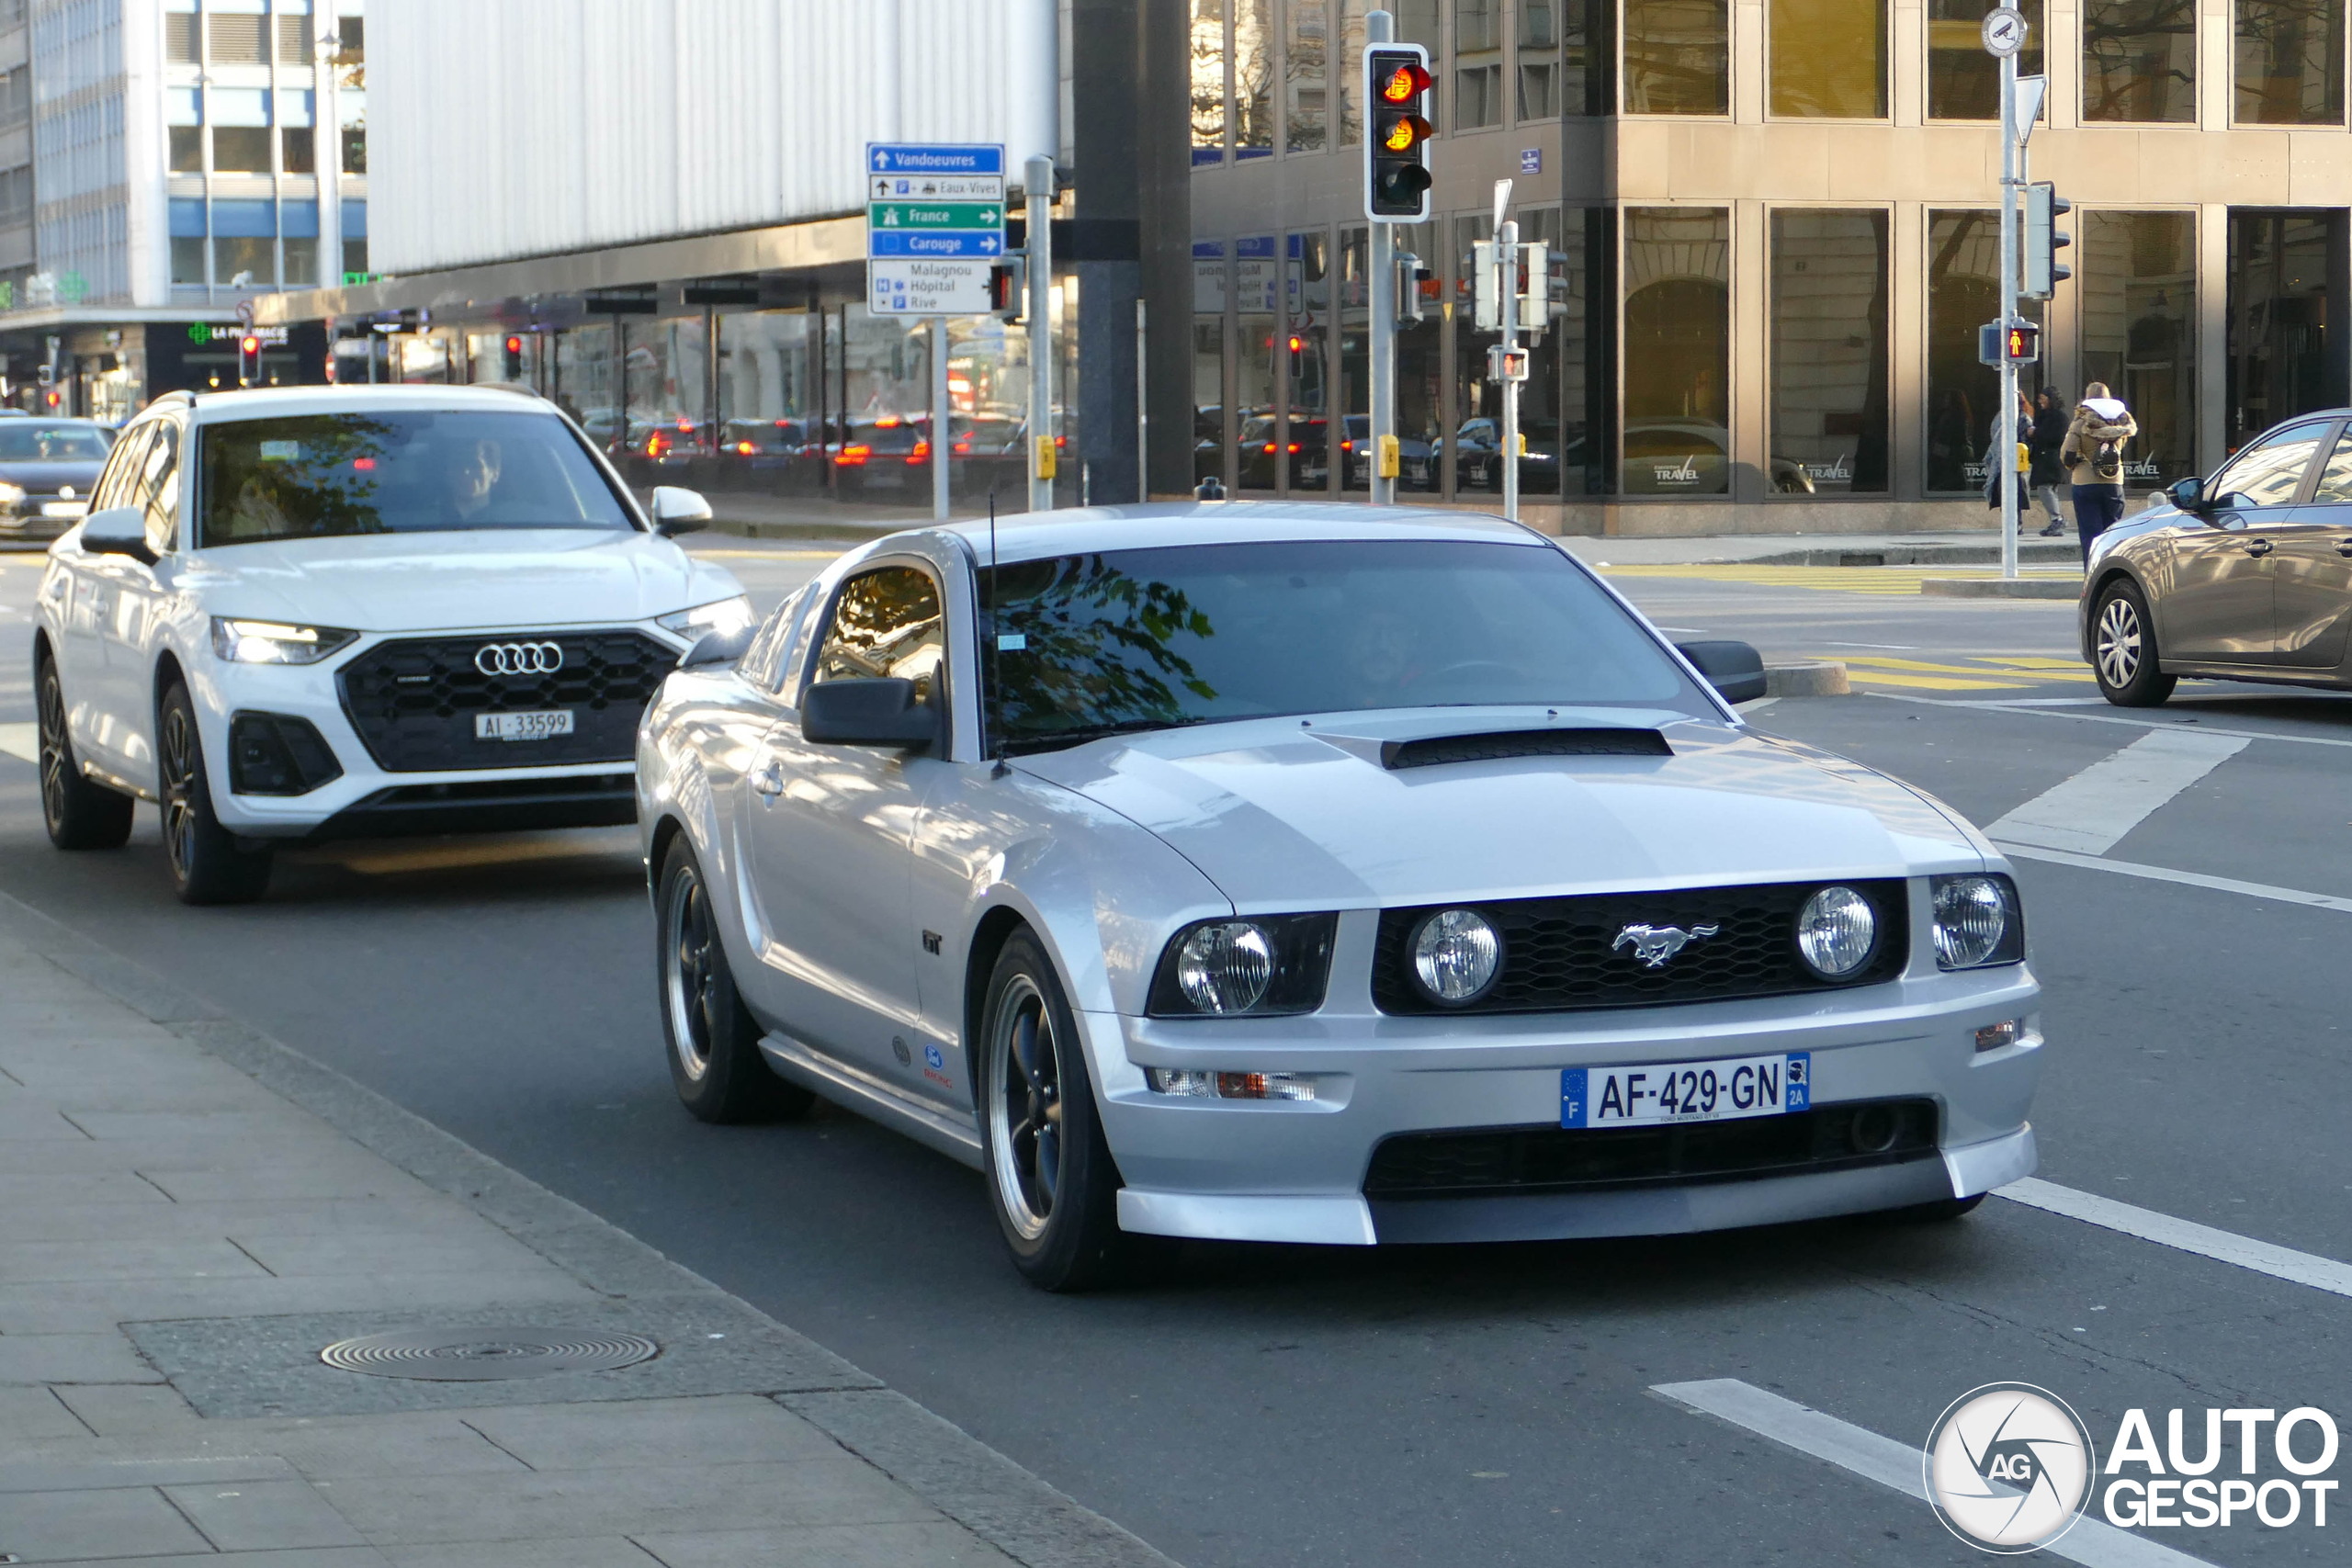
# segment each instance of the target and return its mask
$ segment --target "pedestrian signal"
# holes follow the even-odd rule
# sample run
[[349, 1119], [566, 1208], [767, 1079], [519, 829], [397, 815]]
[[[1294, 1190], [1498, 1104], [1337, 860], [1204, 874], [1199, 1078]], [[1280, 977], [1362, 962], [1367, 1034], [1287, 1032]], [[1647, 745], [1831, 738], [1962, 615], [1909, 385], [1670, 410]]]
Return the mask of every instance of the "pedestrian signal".
[[2013, 322], [2006, 329], [2004, 354], [2006, 359], [2012, 364], [2033, 363], [2039, 358], [2039, 325]]

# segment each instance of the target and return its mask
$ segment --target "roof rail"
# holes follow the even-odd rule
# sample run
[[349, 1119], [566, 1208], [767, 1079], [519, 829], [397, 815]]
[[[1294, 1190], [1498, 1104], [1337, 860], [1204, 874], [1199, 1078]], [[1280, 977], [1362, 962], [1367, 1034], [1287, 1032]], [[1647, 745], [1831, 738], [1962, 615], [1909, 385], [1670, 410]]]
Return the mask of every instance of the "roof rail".
[[508, 382], [478, 382], [469, 384], [473, 389], [501, 391], [537, 400], [546, 400], [535, 390], [520, 384]]
[[168, 404], [175, 405], [184, 404], [192, 405], [195, 400], [195, 393], [187, 389], [175, 389], [162, 393], [151, 400], [147, 406], [152, 407]]

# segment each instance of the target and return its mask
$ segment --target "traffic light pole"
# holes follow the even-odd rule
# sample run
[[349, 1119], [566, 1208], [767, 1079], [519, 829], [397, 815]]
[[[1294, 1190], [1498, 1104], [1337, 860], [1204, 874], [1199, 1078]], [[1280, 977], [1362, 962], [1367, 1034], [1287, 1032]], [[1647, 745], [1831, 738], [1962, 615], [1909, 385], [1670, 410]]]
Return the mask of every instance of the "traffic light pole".
[[1052, 274], [1051, 216], [1056, 186], [1052, 158], [1040, 154], [1027, 159], [1024, 165], [1027, 217], [1028, 352], [1030, 360], [1029, 471], [1029, 510], [1045, 511], [1053, 509], [1055, 460], [1052, 391], [1053, 330], [1050, 316], [1050, 285]]
[[[1520, 516], [1519, 432], [1521, 382], [1510, 375], [1511, 357], [1517, 346], [1517, 306], [1519, 266], [1519, 227], [1515, 220], [1499, 223], [1496, 229], [1497, 299], [1500, 352], [1502, 424], [1499, 458], [1504, 516], [1516, 523]], [[1502, 182], [1503, 190], [1508, 191], [1509, 182]]]
[[[2018, 199], [2020, 188], [2017, 110], [2018, 62], [2014, 50], [2000, 58], [2001, 127], [2003, 157], [2000, 220], [2001, 280], [2000, 314], [2004, 344], [2017, 315], [2020, 263]], [[2018, 439], [2018, 378], [2017, 362], [2004, 350], [1999, 369], [2001, 404], [1994, 467], [2002, 519], [2001, 577], [2013, 580], [2018, 576], [2019, 509], [2015, 468]]]
[[931, 415], [930, 449], [933, 520], [944, 522], [950, 517], [951, 450], [953, 446], [952, 421], [948, 384], [948, 324], [945, 316], [933, 316], [930, 323]]
[[[1367, 465], [1369, 500], [1374, 505], [1391, 505], [1396, 500], [1396, 478], [1383, 474], [1383, 459], [1396, 429], [1396, 343], [1398, 313], [1394, 225], [1375, 220], [1369, 221], [1368, 436]], [[1366, 45], [1391, 42], [1394, 38], [1393, 15], [1384, 8], [1367, 11], [1364, 20]], [[1370, 105], [1366, 105], [1365, 136], [1372, 136]]]

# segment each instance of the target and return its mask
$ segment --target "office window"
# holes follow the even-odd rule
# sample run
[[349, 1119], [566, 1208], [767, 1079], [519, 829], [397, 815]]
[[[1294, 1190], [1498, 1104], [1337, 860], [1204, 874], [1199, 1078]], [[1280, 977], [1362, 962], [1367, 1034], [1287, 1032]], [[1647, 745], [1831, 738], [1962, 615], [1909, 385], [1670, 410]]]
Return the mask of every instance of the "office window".
[[216, 235], [212, 241], [214, 275], [222, 287], [267, 288], [275, 284], [275, 242], [272, 238]]
[[175, 173], [202, 173], [202, 128], [194, 126], [173, 126], [168, 129], [169, 168]]
[[206, 242], [201, 236], [192, 237], [175, 237], [171, 240], [171, 278], [175, 285], [204, 285], [207, 281], [205, 265]]
[[1498, 125], [1503, 118], [1501, 0], [1454, 0], [1455, 129], [1464, 130]]
[[1234, 0], [1234, 101], [1236, 157], [1244, 158], [1270, 156], [1273, 149], [1273, 77], [1275, 62], [1274, 39], [1271, 20], [1272, 0]]
[[1623, 0], [1623, 113], [1725, 115], [1729, 112], [1728, 0]]
[[7, 127], [21, 123], [28, 117], [30, 102], [30, 73], [28, 66], [22, 65], [0, 74], [0, 127]]
[[2084, 379], [2103, 381], [2135, 414], [2141, 431], [2126, 456], [2125, 483], [2135, 488], [2159, 487], [2195, 471], [2196, 288], [2194, 214], [2184, 212], [2093, 211], [2077, 216], [2077, 242], [2083, 260], [2073, 286], [2077, 291]]
[[310, 175], [316, 172], [314, 154], [315, 141], [311, 127], [281, 127], [281, 172], [288, 174]]
[[2083, 117], [2086, 121], [2193, 122], [2195, 118], [2195, 0], [2086, 0], [2083, 11]]
[[345, 238], [342, 243], [343, 270], [346, 276], [365, 276], [368, 271], [368, 241], [362, 238]]
[[1342, 146], [1359, 145], [1362, 140], [1361, 62], [1364, 40], [1364, 17], [1367, 0], [1337, 0], [1339, 50], [1337, 84], [1341, 106], [1337, 142]]
[[1629, 208], [1624, 211], [1623, 411], [1622, 491], [1628, 495], [1723, 495], [1730, 490], [1730, 435], [1728, 425], [1730, 214], [1727, 209], [1704, 208]]
[[317, 275], [318, 240], [314, 237], [287, 237], [281, 241], [283, 262], [283, 283], [289, 287], [313, 287], [321, 281]]
[[1193, 164], [1223, 162], [1227, 123], [1226, 96], [1227, 75], [1225, 0], [1193, 0], [1190, 49], [1191, 76], [1191, 125]]
[[0, 172], [0, 223], [16, 223], [28, 220], [33, 207], [33, 175], [31, 164], [24, 164]]
[[365, 64], [364, 29], [364, 17], [356, 15], [345, 15], [335, 18], [334, 35], [341, 44], [335, 54], [335, 63], [351, 66]]
[[1886, 74], [1887, 19], [1884, 0], [1770, 0], [1770, 112], [1776, 116], [1846, 118], [1881, 118], [1886, 116]]
[[1387, 7], [1393, 14], [1395, 37], [1400, 41], [1421, 44], [1429, 51], [1433, 84], [1429, 96], [1428, 117], [1433, 125], [1442, 126], [1447, 123], [1442, 110], [1446, 83], [1444, 62], [1445, 39], [1442, 26], [1439, 0], [1391, 0]]
[[271, 130], [266, 127], [216, 126], [213, 130], [213, 168], [219, 172], [248, 172], [267, 174], [271, 168]]
[[1565, 116], [1579, 117], [1604, 114], [1613, 61], [1606, 42], [1616, 0], [1521, 0], [1517, 14], [1516, 60], [1518, 90], [1518, 118], [1523, 120]]
[[1771, 218], [1770, 489], [1786, 492], [1881, 494], [1888, 491], [1888, 217], [1884, 211], [1776, 209]]
[[2344, 118], [2345, 19], [2343, 0], [2235, 0], [2235, 118], [2242, 124], [2340, 124]]
[[1286, 9], [1285, 110], [1286, 118], [1286, 146], [1289, 152], [1320, 152], [1326, 147], [1329, 75], [1329, 11], [1324, 0], [1289, 0]]
[[312, 20], [308, 13], [279, 12], [277, 17], [277, 45], [279, 62], [288, 65], [309, 64], [312, 54]]
[[342, 150], [341, 169], [343, 173], [365, 175], [368, 171], [367, 150], [367, 132], [364, 125], [347, 125], [342, 129]]
[[212, 64], [268, 64], [263, 17], [257, 14], [209, 12], [209, 56]]
[[165, 13], [164, 18], [164, 53], [167, 63], [194, 64], [198, 62], [198, 17], [192, 12]]
[[[1998, 120], [1999, 62], [1982, 48], [1982, 19], [1994, 6], [1985, 0], [1928, 0], [1928, 118], [1932, 119]], [[2018, 56], [2019, 74], [2031, 75], [2043, 73], [2044, 5], [2041, 0], [2019, 0], [2016, 7], [2026, 17], [2029, 29], [2026, 44]]]

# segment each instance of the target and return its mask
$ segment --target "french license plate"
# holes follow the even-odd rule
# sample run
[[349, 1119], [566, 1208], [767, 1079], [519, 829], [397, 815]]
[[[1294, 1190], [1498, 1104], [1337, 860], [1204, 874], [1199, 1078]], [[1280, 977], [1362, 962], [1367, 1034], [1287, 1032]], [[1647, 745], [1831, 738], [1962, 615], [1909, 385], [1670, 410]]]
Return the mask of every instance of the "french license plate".
[[534, 741], [574, 733], [574, 716], [571, 710], [543, 710], [537, 711], [477, 714], [475, 720], [475, 739], [504, 741]]
[[1810, 1106], [1810, 1053], [1787, 1054], [1690, 1063], [1665, 1063], [1628, 1066], [1563, 1069], [1560, 1124], [1565, 1128], [1594, 1128], [1750, 1118], [1804, 1111]]

